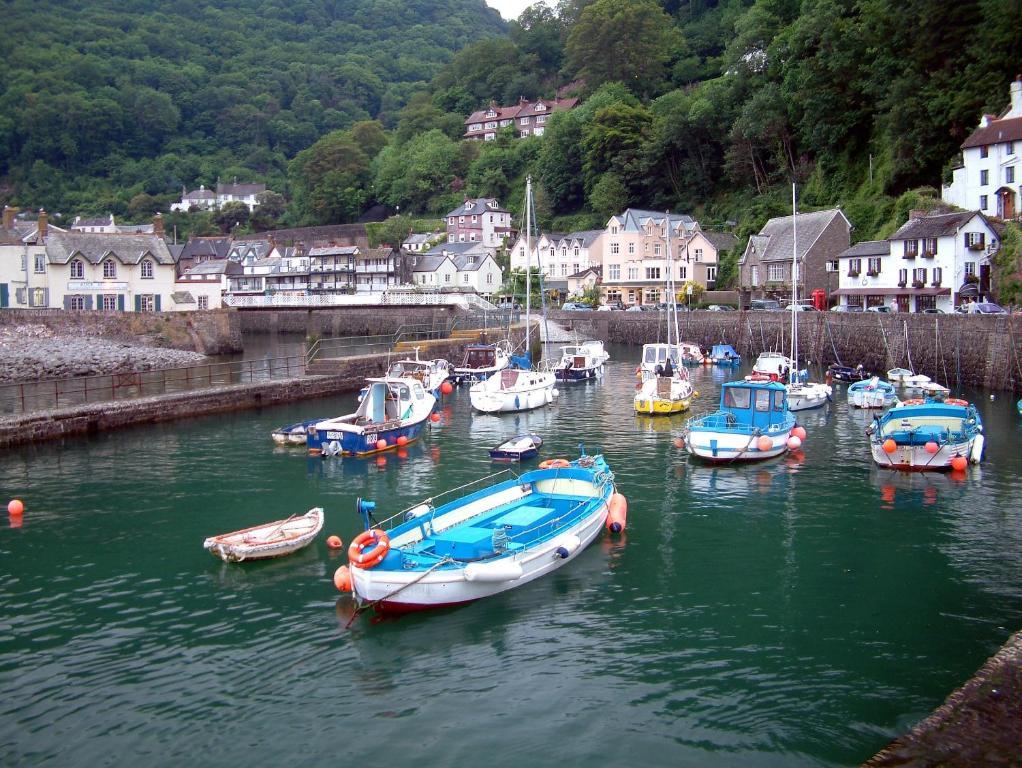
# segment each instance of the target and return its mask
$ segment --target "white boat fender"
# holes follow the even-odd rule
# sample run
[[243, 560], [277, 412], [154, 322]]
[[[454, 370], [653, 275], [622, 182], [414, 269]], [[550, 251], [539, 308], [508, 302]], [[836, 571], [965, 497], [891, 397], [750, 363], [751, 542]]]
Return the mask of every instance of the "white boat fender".
[[473, 582], [500, 582], [517, 580], [523, 576], [523, 570], [521, 564], [508, 558], [499, 561], [490, 563], [470, 563], [465, 567], [464, 574], [466, 581]]
[[423, 503], [408, 510], [405, 517], [406, 520], [410, 520], [428, 514], [432, 511], [432, 507], [427, 503]]
[[979, 464], [982, 458], [984, 447], [985, 439], [983, 435], [977, 435], [973, 443], [970, 455], [971, 462], [975, 464]]
[[[554, 551], [554, 556], [565, 559], [581, 547], [581, 541], [578, 536], [572, 534], [568, 534], [559, 539], [554, 542], [558, 545]], [[563, 550], [566, 554], [562, 555], [559, 553]]]

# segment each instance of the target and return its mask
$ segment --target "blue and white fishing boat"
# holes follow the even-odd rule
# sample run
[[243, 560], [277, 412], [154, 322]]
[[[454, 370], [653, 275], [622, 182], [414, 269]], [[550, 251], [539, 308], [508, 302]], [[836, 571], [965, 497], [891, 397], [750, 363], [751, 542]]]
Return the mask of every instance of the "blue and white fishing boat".
[[536, 457], [543, 442], [541, 436], [531, 433], [517, 435], [504, 441], [499, 445], [489, 450], [490, 458], [496, 461], [523, 461]]
[[786, 387], [780, 382], [742, 380], [726, 382], [722, 385], [719, 411], [688, 421], [685, 442], [688, 452], [708, 461], [744, 461], [764, 459], [779, 455], [788, 449], [788, 441], [795, 426], [795, 418], [788, 408]]
[[550, 460], [545, 467], [518, 476], [506, 470], [478, 481], [493, 484], [469, 491], [464, 495], [442, 504], [434, 504], [455, 490], [432, 498], [377, 523], [372, 519], [376, 504], [359, 499], [357, 505], [367, 529], [352, 542], [348, 566], [342, 566], [335, 575], [335, 584], [343, 591], [351, 590], [362, 609], [372, 606], [380, 610], [403, 611], [459, 605], [522, 586], [569, 563], [591, 543], [608, 521], [612, 509], [623, 528], [622, 507], [627, 507], [624, 497], [616, 493], [613, 474], [601, 455], [583, 455], [575, 461]]
[[878, 466], [904, 470], [927, 471], [965, 468], [968, 463], [978, 464], [982, 459], [985, 439], [981, 420], [975, 406], [963, 400], [948, 400], [930, 399], [922, 403], [901, 404], [878, 416], [867, 429], [872, 457]]
[[554, 369], [554, 373], [557, 380], [570, 382], [591, 380], [603, 376], [604, 365], [609, 358], [602, 341], [592, 340], [569, 346], [561, 347], [561, 358]]
[[418, 438], [437, 401], [435, 397], [425, 389], [419, 380], [412, 378], [381, 377], [368, 379], [368, 388], [356, 411], [351, 414], [317, 422], [309, 427], [306, 444], [311, 455], [332, 456], [362, 456], [402, 446]]
[[875, 376], [869, 379], [856, 382], [849, 386], [847, 392], [849, 403], [855, 407], [867, 409], [875, 409], [886, 408], [894, 405], [898, 398], [893, 385]]
[[738, 367], [741, 362], [741, 357], [731, 344], [717, 344], [712, 347], [709, 357], [711, 362], [715, 365], [726, 367]]

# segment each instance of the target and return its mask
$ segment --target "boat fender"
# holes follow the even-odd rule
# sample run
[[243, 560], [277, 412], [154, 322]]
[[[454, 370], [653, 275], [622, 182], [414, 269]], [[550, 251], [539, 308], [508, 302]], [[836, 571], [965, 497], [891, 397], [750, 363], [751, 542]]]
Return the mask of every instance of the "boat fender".
[[555, 557], [558, 557], [562, 559], [567, 559], [570, 555], [569, 551], [565, 547], [557, 547], [554, 553]]
[[983, 435], [978, 435], [974, 441], [970, 453], [970, 460], [975, 464], [979, 464], [982, 458], [984, 447], [985, 439]]
[[623, 494], [615, 493], [610, 497], [609, 510], [605, 525], [608, 530], [613, 533], [619, 533], [625, 530], [627, 519], [627, 499]]
[[408, 510], [405, 517], [406, 520], [410, 520], [428, 514], [432, 511], [432, 507], [427, 503], [422, 503]]
[[[381, 528], [364, 531], [353, 539], [348, 551], [349, 560], [352, 564], [364, 569], [370, 569], [379, 565], [388, 553], [390, 544], [389, 537]], [[372, 548], [366, 551], [371, 542], [373, 544]]]
[[560, 458], [552, 459], [545, 460], [539, 464], [539, 469], [548, 469], [565, 468], [570, 466], [570, 462], [566, 459]]

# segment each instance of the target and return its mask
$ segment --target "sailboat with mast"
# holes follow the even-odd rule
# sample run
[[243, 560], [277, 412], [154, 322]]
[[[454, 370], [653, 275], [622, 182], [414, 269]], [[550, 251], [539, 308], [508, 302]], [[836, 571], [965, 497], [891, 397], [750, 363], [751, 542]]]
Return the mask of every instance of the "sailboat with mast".
[[[531, 248], [534, 213], [531, 180], [530, 175], [526, 181], [525, 218], [526, 242], [526, 293], [525, 348], [523, 354], [512, 358], [512, 367], [499, 371], [485, 380], [474, 383], [470, 389], [470, 401], [473, 408], [484, 413], [505, 413], [529, 410], [551, 403], [556, 395], [556, 375], [549, 370], [538, 370], [532, 365], [530, 348], [531, 328]], [[542, 297], [544, 311], [543, 316], [545, 322], [545, 297]]]
[[683, 412], [689, 408], [691, 400], [696, 394], [684, 365], [684, 350], [680, 338], [677, 311], [677, 293], [674, 280], [671, 240], [671, 221], [669, 211], [665, 216], [667, 260], [666, 264], [667, 318], [667, 342], [643, 345], [642, 358], [637, 374], [642, 378], [634, 398], [635, 413], [650, 415], [668, 415]]
[[793, 241], [792, 280], [792, 303], [789, 313], [791, 317], [791, 364], [788, 371], [788, 380], [786, 384], [788, 407], [790, 411], [808, 410], [821, 407], [832, 399], [832, 387], [824, 383], [808, 382], [808, 370], [799, 368], [798, 333], [798, 266], [796, 189], [793, 183], [792, 188], [793, 217], [792, 222]]

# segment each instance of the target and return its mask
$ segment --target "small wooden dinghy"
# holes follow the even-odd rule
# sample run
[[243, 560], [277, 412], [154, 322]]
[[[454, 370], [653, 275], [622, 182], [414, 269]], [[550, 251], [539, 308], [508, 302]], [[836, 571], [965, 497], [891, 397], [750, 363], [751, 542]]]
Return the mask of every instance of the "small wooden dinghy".
[[273, 558], [291, 554], [311, 543], [324, 525], [323, 507], [316, 507], [303, 514], [208, 538], [204, 542], [203, 547], [214, 555], [227, 562]]
[[519, 461], [529, 459], [536, 456], [543, 442], [542, 438], [535, 434], [520, 434], [509, 439], [489, 451], [492, 460]]

